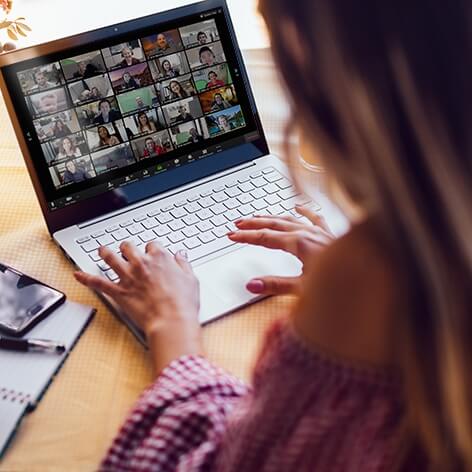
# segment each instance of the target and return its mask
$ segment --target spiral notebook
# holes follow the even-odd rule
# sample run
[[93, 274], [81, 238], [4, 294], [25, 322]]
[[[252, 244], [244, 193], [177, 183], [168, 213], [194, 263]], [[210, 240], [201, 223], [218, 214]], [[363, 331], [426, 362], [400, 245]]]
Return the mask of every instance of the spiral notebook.
[[41, 353], [29, 353], [0, 350], [0, 459], [1, 459], [14, 435], [24, 415], [35, 408], [51, 382], [62, 366], [65, 360], [95, 313], [95, 309], [73, 302], [67, 301], [30, 331], [25, 337], [52, 340], [62, 343], [66, 346], [66, 352], [61, 355]]

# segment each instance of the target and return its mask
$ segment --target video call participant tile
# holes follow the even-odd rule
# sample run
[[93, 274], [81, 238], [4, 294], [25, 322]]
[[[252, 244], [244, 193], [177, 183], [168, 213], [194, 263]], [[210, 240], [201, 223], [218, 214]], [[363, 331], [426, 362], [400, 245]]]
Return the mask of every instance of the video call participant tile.
[[55, 62], [50, 64], [33, 68], [16, 74], [21, 85], [22, 90], [25, 95], [43, 91], [63, 85], [65, 80], [58, 62]]
[[104, 99], [81, 106], [76, 108], [77, 116], [80, 124], [82, 128], [85, 128], [101, 124], [114, 122], [121, 118], [121, 114], [115, 97], [110, 97], [105, 99]]
[[163, 155], [174, 149], [169, 134], [168, 130], [164, 130], [132, 141], [131, 145], [136, 158], [139, 160], [150, 158]]
[[122, 143], [127, 142], [128, 138], [122, 119], [114, 122], [100, 125], [94, 128], [88, 128], [85, 132], [87, 140], [88, 146], [91, 152], [97, 151], [107, 147], [111, 147]]
[[193, 81], [192, 74], [186, 75], [164, 81], [156, 84], [156, 88], [158, 92], [161, 103], [166, 103], [177, 100], [190, 97], [196, 94], [196, 90]]
[[226, 133], [245, 126], [246, 125], [242, 111], [240, 106], [236, 106], [226, 110], [220, 111], [204, 117], [207, 124], [210, 138], [212, 137]]
[[223, 87], [221, 86], [232, 84], [232, 78], [227, 64], [221, 64], [216, 66], [201, 70], [195, 71], [193, 75], [197, 91], [200, 92], [214, 88]]
[[100, 51], [94, 51], [66, 59], [60, 61], [66, 80], [69, 81], [89, 78], [98, 75], [105, 73], [106, 71], [105, 65]]
[[200, 103], [197, 97], [193, 97], [181, 100], [162, 107], [165, 119], [168, 125], [170, 126], [199, 118], [203, 114]]
[[69, 92], [74, 105], [78, 105], [108, 97], [114, 94], [109, 78], [107, 74], [100, 75], [68, 84]]
[[33, 122], [37, 136], [40, 142], [44, 142], [56, 138], [60, 138], [77, 132], [81, 129], [75, 110], [71, 109], [56, 114], [37, 119]]
[[109, 73], [113, 88], [117, 94], [119, 93], [146, 86], [152, 85], [154, 82], [151, 72], [147, 63], [141, 63], [128, 67], [115, 70]]
[[171, 54], [183, 50], [183, 45], [178, 30], [176, 29], [154, 34], [141, 39], [145, 55], [150, 59], [159, 56]]
[[120, 168], [128, 166], [136, 162], [134, 155], [128, 143], [125, 143], [120, 145], [105, 149], [91, 154], [93, 165], [98, 175], [107, 172]]
[[58, 188], [68, 185], [85, 181], [93, 178], [97, 175], [91, 161], [90, 156], [86, 155], [79, 158], [70, 159], [50, 168], [50, 172], [53, 183], [57, 189]]
[[217, 42], [212, 44], [197, 47], [186, 51], [191, 70], [198, 70], [204, 68], [212, 67], [218, 64], [226, 62], [226, 58], [223, 50], [221, 42]]
[[102, 52], [107, 70], [110, 70], [128, 67], [145, 61], [145, 57], [141, 45], [140, 41], [137, 39], [125, 43], [121, 43], [107, 48], [102, 49]]
[[204, 113], [209, 113], [224, 110], [232, 107], [238, 104], [238, 100], [234, 86], [230, 85], [214, 89], [200, 94], [199, 97], [202, 107]]
[[174, 54], [158, 58], [153, 61], [155, 65], [155, 74], [154, 78], [156, 81], [159, 80], [171, 79], [179, 76], [188, 74], [190, 72], [190, 68], [187, 59], [187, 57], [184, 52]]
[[187, 26], [179, 29], [183, 43], [185, 48], [189, 48], [197, 46], [203, 46], [216, 41], [219, 41], [219, 34], [216, 25], [215, 20], [211, 19]]
[[139, 111], [145, 111], [153, 107], [159, 106], [159, 102], [154, 85], [126, 92], [117, 96], [118, 102], [121, 112], [124, 116]]
[[203, 142], [205, 138], [208, 138], [209, 134], [204, 119], [203, 119], [188, 122], [174, 126], [170, 128], [170, 133], [172, 141], [175, 147], [180, 147], [191, 144]]
[[79, 157], [89, 152], [88, 146], [81, 131], [77, 133], [73, 134], [50, 141], [41, 145], [48, 166], [55, 165], [65, 160]]
[[124, 118], [124, 125], [129, 139], [131, 139], [153, 133], [166, 127], [166, 125], [162, 110], [154, 108], [146, 111], [142, 111]]
[[69, 96], [66, 92], [64, 87], [61, 87], [38, 93], [26, 97], [27, 106], [33, 118], [38, 118], [47, 115], [51, 115], [70, 108], [72, 106], [69, 100]]

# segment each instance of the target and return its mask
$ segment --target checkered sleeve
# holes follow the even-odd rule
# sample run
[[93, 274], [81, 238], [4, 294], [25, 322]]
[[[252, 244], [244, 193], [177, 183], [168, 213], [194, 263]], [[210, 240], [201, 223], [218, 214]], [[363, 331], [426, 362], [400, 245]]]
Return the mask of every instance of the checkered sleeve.
[[225, 432], [227, 417], [235, 405], [249, 392], [248, 387], [238, 380], [200, 356], [184, 356], [171, 363], [142, 395], [126, 420], [103, 461], [100, 470], [104, 472], [119, 471], [142, 471], [157, 470], [161, 472], [173, 471], [211, 471], [218, 445]]

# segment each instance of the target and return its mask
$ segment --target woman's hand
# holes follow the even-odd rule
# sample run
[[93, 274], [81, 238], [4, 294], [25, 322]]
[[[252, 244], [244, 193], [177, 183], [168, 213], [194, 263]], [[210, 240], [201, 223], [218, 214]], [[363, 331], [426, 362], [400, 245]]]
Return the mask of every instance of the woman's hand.
[[112, 298], [145, 333], [152, 355], [157, 373], [171, 361], [185, 354], [200, 354], [202, 350], [200, 336], [200, 325], [198, 321], [199, 303], [199, 285], [185, 254], [181, 251], [174, 257], [160, 245], [153, 243], [147, 245], [145, 254], [140, 253], [137, 248], [129, 243], [125, 242], [120, 247], [123, 258], [106, 247], [100, 248], [100, 254], [103, 259], [118, 275], [120, 279], [119, 283], [114, 283], [103, 277], [76, 271], [75, 276], [78, 281], [90, 288], [104, 293]]
[[[304, 267], [304, 273], [308, 263], [313, 255], [320, 251], [335, 238], [322, 216], [315, 213], [302, 206], [297, 206], [296, 211], [309, 220], [312, 224], [307, 224], [294, 217], [286, 216], [281, 217], [273, 216], [259, 216], [252, 218], [235, 221], [238, 230], [228, 235], [231, 240], [237, 242], [251, 244], [273, 249], [280, 249], [288, 252], [300, 259]], [[249, 281], [246, 287], [252, 293], [268, 295], [285, 294], [297, 294], [300, 288], [302, 275], [298, 277], [280, 277], [272, 276], [262, 277]]]

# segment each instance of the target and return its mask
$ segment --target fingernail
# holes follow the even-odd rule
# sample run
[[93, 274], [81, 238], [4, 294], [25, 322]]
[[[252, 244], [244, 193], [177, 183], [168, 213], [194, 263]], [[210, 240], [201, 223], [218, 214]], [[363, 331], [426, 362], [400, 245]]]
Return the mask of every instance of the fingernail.
[[178, 253], [179, 256], [187, 260], [188, 260], [188, 253], [187, 251], [182, 249], [183, 250], [179, 250]]
[[227, 236], [230, 237], [234, 236], [236, 233], [237, 232], [231, 231], [227, 233]]
[[264, 291], [265, 285], [263, 281], [259, 279], [254, 279], [249, 282], [246, 286], [247, 290], [253, 293], [261, 293]]
[[239, 220], [235, 220], [234, 223], [236, 226], [243, 222], [243, 219], [237, 219]]

